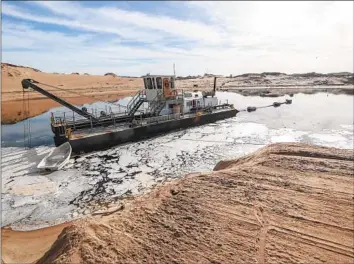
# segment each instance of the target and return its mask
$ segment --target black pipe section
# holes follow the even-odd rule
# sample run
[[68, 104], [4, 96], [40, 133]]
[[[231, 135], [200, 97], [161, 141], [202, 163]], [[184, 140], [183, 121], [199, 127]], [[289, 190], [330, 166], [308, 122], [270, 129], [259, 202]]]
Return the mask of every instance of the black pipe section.
[[21, 83], [24, 90], [25, 89], [31, 88], [34, 90], [46, 96], [51, 99], [68, 108], [80, 115], [86, 118], [95, 122], [99, 122], [100, 121], [90, 114], [78, 108], [73, 105], [41, 88], [34, 84], [35, 83], [40, 83], [32, 79], [23, 79]]
[[256, 111], [257, 108], [255, 107], [249, 106], [251, 107], [247, 107], [247, 112], [251, 112]]
[[213, 90], [215, 96], [216, 88], [216, 81], [217, 77], [214, 77], [214, 89]]
[[292, 100], [290, 99], [286, 99], [285, 103], [287, 104], [291, 104], [292, 102]]

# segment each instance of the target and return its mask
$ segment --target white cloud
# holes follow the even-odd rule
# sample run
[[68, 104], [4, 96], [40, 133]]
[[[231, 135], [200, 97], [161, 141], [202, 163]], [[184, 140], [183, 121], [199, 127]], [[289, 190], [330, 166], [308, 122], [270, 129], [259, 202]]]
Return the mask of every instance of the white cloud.
[[[202, 74], [206, 71], [224, 74], [237, 74], [247, 72], [277, 71], [286, 72], [314, 72], [353, 71], [353, 2], [183, 2], [184, 9], [179, 8], [176, 12], [189, 12], [194, 20], [178, 19], [159, 14], [155, 15], [103, 6], [98, 8], [86, 7], [81, 2], [66, 2], [44, 1], [27, 3], [43, 8], [47, 13], [31, 13], [12, 4], [2, 2], [2, 14], [28, 21], [18, 24], [10, 23], [5, 20], [3, 24], [3, 61], [27, 65], [47, 71], [103, 73], [114, 70], [120, 75], [141, 75], [149, 72], [154, 73], [171, 73], [173, 62], [177, 64], [177, 74], [185, 75], [192, 74]], [[81, 32], [76, 35], [53, 31], [49, 32], [42, 30], [37, 26], [31, 26], [30, 21], [61, 26]], [[143, 45], [124, 46], [125, 41], [134, 41]], [[178, 47], [170, 46], [175, 41], [183, 44]], [[27, 48], [16, 52], [16, 48]]]

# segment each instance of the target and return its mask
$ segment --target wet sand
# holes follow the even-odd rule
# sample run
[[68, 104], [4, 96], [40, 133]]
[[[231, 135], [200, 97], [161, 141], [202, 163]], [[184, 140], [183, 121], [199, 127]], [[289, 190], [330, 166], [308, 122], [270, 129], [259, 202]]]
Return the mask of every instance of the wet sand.
[[[53, 227], [41, 230], [21, 233], [8, 230], [3, 234], [3, 261], [8, 262], [25, 262], [25, 256], [22, 252], [32, 252], [31, 260], [38, 259], [37, 263], [136, 263], [144, 262], [177, 263], [211, 262], [218, 263], [352, 263], [354, 259], [353, 219], [354, 191], [353, 165], [354, 157], [353, 151], [315, 146], [297, 143], [281, 143], [267, 146], [249, 155], [233, 160], [218, 162], [213, 172], [190, 174], [183, 178], [156, 188], [152, 192], [125, 203], [123, 209], [104, 216], [100, 215], [75, 221], [60, 233], [61, 228]], [[48, 239], [37, 239], [32, 246], [33, 237], [42, 238]], [[58, 239], [51, 245], [58, 234]], [[42, 255], [51, 246], [47, 253]]]
[[37, 230], [29, 231], [16, 231], [6, 228], [2, 228], [2, 260], [6, 263], [32, 263], [36, 261], [40, 257], [46, 253], [50, 248], [64, 228], [70, 225], [70, 223], [65, 223], [58, 225], [54, 226]]

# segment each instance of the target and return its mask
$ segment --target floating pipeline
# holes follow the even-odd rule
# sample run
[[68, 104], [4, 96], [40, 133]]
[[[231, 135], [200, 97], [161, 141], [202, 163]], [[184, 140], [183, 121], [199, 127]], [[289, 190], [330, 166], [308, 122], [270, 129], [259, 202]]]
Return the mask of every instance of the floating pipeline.
[[273, 102], [273, 104], [265, 106], [258, 107], [250, 106], [245, 109], [241, 110], [239, 110], [239, 112], [243, 111], [252, 112], [256, 111], [258, 109], [272, 107], [278, 107], [282, 105], [283, 104], [292, 104], [292, 99], [286, 99], [285, 102]]

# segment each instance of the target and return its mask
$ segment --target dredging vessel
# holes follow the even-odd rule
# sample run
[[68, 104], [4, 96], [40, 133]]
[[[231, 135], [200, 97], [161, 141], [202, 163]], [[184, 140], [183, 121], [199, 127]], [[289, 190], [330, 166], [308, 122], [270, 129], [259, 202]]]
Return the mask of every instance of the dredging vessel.
[[128, 142], [136, 141], [172, 131], [205, 124], [228, 118], [234, 117], [238, 112], [232, 104], [219, 102], [215, 95], [216, 87], [216, 76], [214, 79], [214, 86], [212, 91], [193, 91], [189, 92], [177, 89], [175, 85], [175, 77], [167, 75], [148, 75], [143, 76], [144, 84], [144, 89], [138, 92], [130, 101], [127, 105], [124, 111], [112, 111], [111, 107], [100, 112], [90, 111], [84, 107], [80, 109], [37, 85], [41, 83], [32, 79], [22, 79], [22, 85], [23, 89], [32, 89], [54, 100], [64, 106], [70, 109], [72, 113], [60, 115], [51, 114], [51, 128], [54, 135], [54, 140], [56, 147], [68, 141], [72, 148], [72, 152], [77, 154], [87, 152], [106, 149], [121, 144]]

